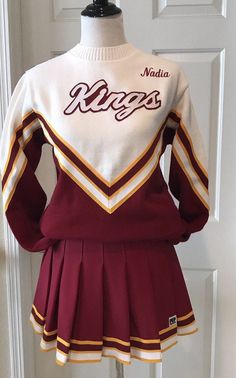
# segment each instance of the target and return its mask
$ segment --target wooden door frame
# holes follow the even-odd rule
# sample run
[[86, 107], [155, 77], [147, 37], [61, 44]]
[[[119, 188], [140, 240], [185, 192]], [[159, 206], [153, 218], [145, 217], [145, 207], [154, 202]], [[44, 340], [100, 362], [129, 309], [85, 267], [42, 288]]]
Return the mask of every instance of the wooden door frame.
[[[20, 378], [35, 377], [33, 351], [26, 360], [25, 349], [23, 340], [24, 328], [24, 320], [22, 323], [22, 293], [20, 261], [20, 247], [11, 231], [3, 211], [4, 243], [6, 278], [7, 315], [8, 321], [7, 325], [9, 342], [9, 358], [10, 364], [9, 368], [10, 372], [10, 378]], [[7, 108], [14, 86], [23, 72], [22, 36], [21, 29], [21, 7], [20, 0], [2, 0], [0, 3], [0, 113], [1, 131]], [[24, 259], [30, 261], [30, 256], [25, 254]], [[33, 343], [33, 337], [26, 340], [30, 343]]]

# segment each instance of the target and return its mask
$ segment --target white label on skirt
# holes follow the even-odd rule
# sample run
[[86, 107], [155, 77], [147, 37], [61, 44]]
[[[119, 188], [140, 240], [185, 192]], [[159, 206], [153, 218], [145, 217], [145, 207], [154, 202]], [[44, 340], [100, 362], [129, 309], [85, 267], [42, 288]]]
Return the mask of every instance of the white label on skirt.
[[170, 326], [177, 323], [177, 317], [178, 316], [174, 315], [170, 317], [169, 318], [169, 326]]

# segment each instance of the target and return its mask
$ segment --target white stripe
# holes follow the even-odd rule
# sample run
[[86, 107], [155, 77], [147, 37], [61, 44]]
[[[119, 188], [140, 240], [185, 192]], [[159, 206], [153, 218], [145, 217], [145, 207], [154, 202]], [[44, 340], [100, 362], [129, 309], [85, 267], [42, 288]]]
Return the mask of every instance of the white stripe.
[[29, 319], [31, 322], [35, 331], [41, 333], [43, 333], [44, 329], [44, 327], [38, 324], [35, 320], [31, 312], [29, 318]]
[[[92, 353], [84, 351], [76, 351], [69, 350], [68, 354], [64, 355], [60, 350], [61, 349], [56, 349], [56, 359], [64, 364], [70, 359], [77, 361], [85, 360], [89, 362], [91, 360], [101, 360], [102, 356], [111, 357], [115, 357], [127, 363], [130, 363], [132, 356], [149, 360], [162, 360], [162, 351], [152, 351], [146, 350], [148, 351], [141, 350], [131, 347], [130, 349], [130, 353], [124, 353], [120, 350], [116, 349], [112, 347], [105, 347], [103, 346], [101, 351], [94, 352]], [[52, 348], [57, 348], [57, 340], [50, 342], [46, 342], [42, 337], [41, 339], [40, 345], [43, 350], [48, 350]], [[173, 345], [173, 338], [171, 343]]]
[[[56, 348], [56, 359], [63, 364], [70, 361], [70, 359], [78, 362], [83, 361], [93, 361], [95, 360], [100, 361], [102, 358], [102, 356], [111, 357], [115, 357], [118, 359], [127, 363], [130, 363], [132, 357], [136, 357], [141, 359], [150, 360], [161, 360], [166, 348], [175, 346], [177, 342], [177, 333], [167, 341], [162, 342], [161, 347], [164, 350], [157, 351], [141, 350], [137, 348], [131, 347], [130, 349], [130, 353], [124, 353], [120, 350], [112, 347], [105, 347], [103, 346], [101, 351], [94, 352], [92, 353], [88, 351], [76, 351], [69, 350], [68, 354], [63, 354], [58, 348], [56, 339], [51, 342], [46, 342], [42, 337], [41, 339], [40, 346], [42, 349], [47, 351], [53, 348]], [[189, 330], [187, 331], [193, 330], [188, 327], [185, 328]]]
[[117, 349], [113, 349], [108, 347], [104, 347], [103, 345], [102, 355], [107, 356], [113, 356], [118, 358], [126, 362], [130, 362], [131, 357], [130, 354], [123, 353]]
[[177, 333], [173, 334], [175, 335], [169, 336], [170, 337], [165, 340], [162, 340], [161, 343], [161, 349], [164, 349], [168, 347], [172, 344], [176, 342], [177, 340]]
[[133, 355], [140, 358], [151, 360], [156, 359], [160, 359], [162, 358], [162, 354], [161, 351], [154, 351], [156, 352], [146, 351], [142, 350], [131, 347], [131, 351], [132, 355]]
[[102, 352], [93, 353], [85, 352], [79, 353], [81, 354], [71, 352], [67, 355], [62, 354], [59, 349], [57, 349], [56, 354], [56, 359], [62, 363], [64, 364], [67, 362], [68, 358], [78, 361], [78, 362], [82, 360], [83, 361], [85, 360], [89, 362], [90, 361], [96, 360], [100, 361], [102, 356], [101, 353]]
[[[32, 135], [34, 131], [38, 129], [40, 126], [40, 124], [34, 122], [28, 129], [24, 130], [22, 136], [18, 140], [20, 147], [20, 148], [13, 163], [13, 167], [8, 176], [5, 186], [4, 185], [3, 197], [4, 211], [8, 210], [5, 208], [6, 203], [7, 203], [12, 190], [18, 178], [20, 172], [27, 158], [26, 157], [22, 148], [24, 145], [25, 140]], [[16, 190], [16, 186], [15, 189], [13, 190]]]
[[[15, 129], [11, 130], [12, 132], [11, 134], [9, 128], [5, 128], [3, 129], [2, 136], [2, 147], [1, 145], [2, 151], [2, 158], [0, 161], [0, 168], [1, 174], [3, 174], [4, 175], [7, 169], [7, 162], [9, 162], [11, 157], [10, 156], [8, 161], [7, 161], [10, 145], [13, 142], [12, 146], [10, 147], [12, 148], [16, 141], [16, 140], [13, 141], [13, 138], [14, 137], [16, 132]], [[33, 131], [34, 132], [37, 128], [41, 127], [41, 126], [37, 119], [35, 119], [28, 125], [23, 129], [22, 135], [18, 140], [18, 141], [21, 147], [22, 146], [24, 142], [23, 141], [27, 139]], [[28, 126], [31, 125], [30, 127]]]
[[197, 329], [198, 328], [196, 323], [196, 319], [193, 323], [188, 326], [184, 327], [180, 327], [180, 325], [177, 329], [177, 334], [182, 334], [191, 332]]
[[201, 181], [199, 177], [196, 173], [192, 166], [189, 162], [188, 156], [182, 146], [179, 142], [177, 138], [175, 138], [174, 144], [173, 144], [183, 165], [185, 168], [190, 178], [192, 183], [197, 191], [207, 204], [209, 205], [209, 197], [207, 189], [203, 189], [205, 188]]
[[157, 162], [159, 158], [159, 154], [161, 149], [161, 139], [160, 139], [157, 145], [154, 153], [151, 158], [143, 169], [141, 168], [140, 172], [137, 172], [136, 176], [132, 179], [131, 183], [126, 184], [119, 192], [110, 199], [109, 200], [109, 206], [107, 207], [111, 208], [114, 206], [133, 190], [138, 186], [143, 179], [145, 179], [154, 167]]
[[[20, 150], [18, 158], [14, 162], [15, 165], [11, 171], [7, 179], [7, 181], [4, 187], [3, 194], [3, 200], [4, 208], [5, 212], [7, 210], [5, 207], [7, 203], [12, 190], [19, 175], [19, 173], [21, 170], [26, 160], [26, 157], [22, 150]], [[16, 189], [15, 187], [14, 191]]]
[[54, 340], [50, 342], [46, 342], [43, 338], [42, 336], [40, 342], [40, 347], [44, 350], [46, 350], [57, 347], [57, 340]]
[[36, 123], [35, 120], [31, 122], [30, 127], [29, 125], [25, 128], [24, 129], [21, 137], [17, 139], [20, 145], [22, 149], [23, 147], [25, 142], [37, 129], [41, 128], [41, 126], [37, 121]]
[[99, 191], [94, 183], [89, 181], [86, 176], [83, 175], [78, 168], [71, 164], [69, 159], [64, 156], [55, 144], [46, 130], [45, 131], [46, 136], [49, 141], [54, 147], [54, 152], [60, 164], [66, 168], [72, 175], [75, 178], [85, 187], [88, 192], [89, 192], [95, 197], [109, 210], [114, 206], [120, 202], [125, 196], [132, 192], [151, 171], [157, 163], [159, 158], [159, 155], [161, 151], [162, 139], [162, 134], [159, 141], [151, 158], [143, 169], [141, 168], [139, 172], [137, 172], [135, 176], [130, 183], [126, 183], [112, 198], [108, 198], [100, 191]]

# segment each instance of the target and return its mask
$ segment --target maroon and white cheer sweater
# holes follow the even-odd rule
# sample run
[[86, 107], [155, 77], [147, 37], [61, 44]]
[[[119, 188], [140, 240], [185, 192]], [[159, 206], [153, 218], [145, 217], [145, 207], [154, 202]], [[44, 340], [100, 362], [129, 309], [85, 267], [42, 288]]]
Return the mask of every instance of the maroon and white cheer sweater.
[[[209, 218], [209, 202], [207, 160], [202, 138], [191, 99], [189, 84], [186, 75], [178, 63], [140, 50], [130, 43], [109, 47], [89, 47], [78, 44], [61, 55], [40, 63], [24, 72], [16, 85], [11, 97], [4, 123], [0, 142], [2, 187], [4, 209], [9, 225], [20, 245], [28, 251], [42, 251], [60, 239], [73, 238], [83, 238], [109, 241], [150, 239], [167, 240], [174, 244], [188, 240], [191, 233], [201, 230]], [[50, 144], [57, 177], [54, 190], [49, 201], [35, 173], [45, 143]], [[164, 179], [160, 165], [160, 159], [167, 145], [171, 144], [171, 157], [168, 183]], [[175, 202], [174, 197], [178, 200], [178, 207]]]

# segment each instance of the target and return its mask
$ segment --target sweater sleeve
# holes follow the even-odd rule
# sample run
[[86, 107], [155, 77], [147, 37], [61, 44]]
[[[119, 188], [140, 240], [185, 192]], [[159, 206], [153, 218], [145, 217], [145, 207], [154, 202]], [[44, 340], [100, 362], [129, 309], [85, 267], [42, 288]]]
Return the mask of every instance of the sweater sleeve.
[[16, 239], [23, 248], [31, 252], [44, 250], [56, 241], [45, 237], [40, 230], [40, 218], [46, 205], [47, 197], [35, 174], [41, 155], [42, 149], [42, 145], [47, 142], [40, 124], [31, 107], [31, 99], [27, 74], [27, 70], [20, 78], [15, 87], [9, 102], [3, 126], [0, 142], [0, 166], [3, 206], [4, 212], [7, 218], [8, 223]]
[[169, 142], [171, 145], [171, 155], [169, 177], [168, 185], [172, 193], [179, 203], [179, 212], [187, 231], [182, 235], [180, 240], [172, 240], [173, 244], [177, 244], [181, 242], [187, 241], [192, 233], [200, 231], [206, 223], [209, 217], [209, 202], [207, 158], [202, 135], [199, 126], [194, 107], [192, 102], [189, 84], [183, 71], [184, 79], [180, 82], [185, 83], [177, 97], [168, 118], [167, 131]]

